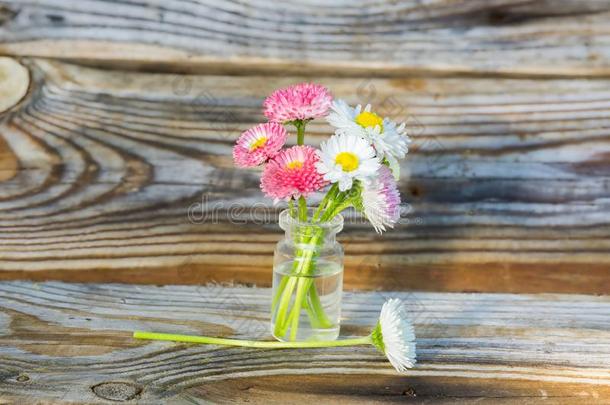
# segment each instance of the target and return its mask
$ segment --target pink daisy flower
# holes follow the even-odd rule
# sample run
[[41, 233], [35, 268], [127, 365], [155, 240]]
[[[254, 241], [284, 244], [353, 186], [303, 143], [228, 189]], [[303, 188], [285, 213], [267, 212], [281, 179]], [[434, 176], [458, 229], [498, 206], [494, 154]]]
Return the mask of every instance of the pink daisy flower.
[[297, 198], [301, 196], [305, 196], [322, 188], [329, 183], [316, 171], [315, 164], [319, 159], [314, 148], [309, 146], [294, 146], [280, 152], [274, 159], [269, 161], [264, 170], [261, 179], [261, 189], [268, 196], [275, 199], [276, 203], [279, 200], [287, 200], [292, 197]]
[[233, 151], [233, 156], [235, 164], [240, 167], [253, 167], [261, 164], [274, 157], [283, 146], [286, 141], [288, 135], [286, 130], [280, 123], [264, 123], [244, 131], [237, 141]]
[[307, 120], [325, 116], [330, 108], [332, 100], [332, 96], [327, 88], [321, 85], [310, 83], [302, 83], [274, 91], [263, 103], [264, 111], [265, 116], [271, 121], [276, 122], [284, 122], [296, 120]]
[[362, 198], [362, 203], [365, 215], [378, 233], [386, 230], [386, 226], [392, 228], [400, 217], [400, 196], [395, 179], [390, 169], [382, 164], [378, 170], [378, 175], [375, 179], [363, 183]]

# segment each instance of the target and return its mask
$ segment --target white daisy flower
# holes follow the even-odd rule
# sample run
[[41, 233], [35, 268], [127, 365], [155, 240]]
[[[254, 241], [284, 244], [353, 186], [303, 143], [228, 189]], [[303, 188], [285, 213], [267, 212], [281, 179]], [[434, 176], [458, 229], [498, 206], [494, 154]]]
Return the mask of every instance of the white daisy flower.
[[398, 372], [404, 372], [409, 368], [413, 367], [416, 362], [415, 338], [414, 329], [404, 310], [403, 303], [400, 299], [390, 299], [383, 305], [378, 323], [371, 336], [373, 343], [379, 350], [385, 354], [390, 362]]
[[342, 133], [361, 137], [369, 141], [374, 147], [380, 160], [386, 158], [396, 178], [399, 170], [398, 159], [403, 159], [408, 152], [408, 146], [411, 141], [405, 131], [405, 123], [399, 125], [388, 118], [383, 118], [371, 111], [371, 105], [366, 105], [363, 110], [361, 104], [353, 108], [342, 100], [334, 100], [331, 107], [331, 111], [327, 118], [328, 122], [336, 128], [336, 133]]
[[382, 233], [388, 227], [392, 228], [400, 217], [400, 194], [398, 190], [396, 182], [389, 168], [382, 164], [378, 171], [377, 177], [364, 183], [361, 195], [362, 211], [378, 233]]
[[319, 173], [323, 175], [324, 179], [333, 183], [338, 183], [339, 191], [345, 191], [351, 189], [354, 179], [363, 180], [375, 176], [377, 171], [380, 166], [380, 162], [376, 157], [375, 151], [367, 141], [362, 138], [350, 136], [346, 134], [338, 134], [332, 136], [326, 141], [321, 143], [318, 153], [320, 161], [316, 163], [316, 167]]

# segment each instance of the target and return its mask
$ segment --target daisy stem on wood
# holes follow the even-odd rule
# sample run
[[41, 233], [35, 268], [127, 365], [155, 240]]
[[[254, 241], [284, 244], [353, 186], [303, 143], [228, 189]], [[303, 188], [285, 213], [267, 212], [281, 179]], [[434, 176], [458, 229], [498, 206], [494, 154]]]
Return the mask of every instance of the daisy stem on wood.
[[384, 354], [397, 371], [404, 372], [416, 364], [416, 347], [414, 329], [412, 324], [404, 309], [403, 303], [397, 299], [390, 299], [383, 304], [377, 323], [369, 335], [361, 337], [331, 341], [313, 341], [291, 342], [259, 341], [212, 337], [159, 333], [137, 331], [133, 333], [133, 337], [139, 339], [170, 341], [191, 343], [210, 344], [272, 349], [289, 348], [318, 348], [363, 345], [371, 345]]
[[203, 336], [183, 335], [137, 331], [132, 334], [134, 338], [139, 339], [169, 341], [191, 343], [224, 345], [257, 348], [279, 349], [282, 348], [312, 348], [335, 347], [372, 344], [372, 335], [362, 337], [332, 341], [314, 341], [292, 342], [264, 341], [243, 340], [237, 339], [209, 337]]

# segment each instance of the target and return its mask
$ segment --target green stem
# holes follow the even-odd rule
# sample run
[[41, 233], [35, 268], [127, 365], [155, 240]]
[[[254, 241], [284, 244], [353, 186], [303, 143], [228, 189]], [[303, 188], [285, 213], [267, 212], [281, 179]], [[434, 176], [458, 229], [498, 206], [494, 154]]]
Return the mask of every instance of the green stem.
[[287, 276], [283, 276], [272, 300], [272, 313], [275, 313], [278, 301], [282, 292], [286, 286], [286, 284], [288, 281], [289, 277]]
[[155, 340], [194, 343], [224, 345], [257, 348], [267, 348], [271, 349], [290, 348], [312, 348], [335, 347], [361, 345], [372, 344], [372, 340], [371, 335], [357, 338], [345, 339], [333, 341], [316, 341], [294, 342], [260, 341], [245, 340], [199, 336], [135, 331], [132, 336], [137, 339]]
[[317, 290], [315, 283], [311, 283], [309, 293], [311, 300], [311, 310], [314, 314], [318, 324], [318, 328], [329, 328], [332, 326], [332, 322], [327, 317], [318, 295]]
[[338, 187], [337, 183], [336, 183], [331, 186], [331, 187], [325, 196], [316, 210], [313, 216], [313, 221], [318, 221], [320, 215], [324, 209], [326, 209], [327, 205], [334, 199], [338, 191]]
[[339, 214], [344, 210], [352, 206], [353, 202], [352, 198], [348, 198], [348, 192], [340, 192], [326, 210], [323, 215], [321, 221], [329, 221]]
[[[308, 291], [311, 298], [311, 306], [307, 299], [307, 294], [303, 299], [303, 306], [307, 312], [312, 328], [329, 328], [333, 325], [326, 315], [320, 301], [315, 285], [313, 283]], [[278, 287], [275, 289], [275, 293], [272, 300], [271, 310], [273, 315], [276, 313], [278, 302], [288, 282], [293, 276], [283, 276]], [[288, 319], [291, 319], [290, 314]], [[286, 322], [291, 322], [290, 320]]]
[[297, 145], [303, 145], [304, 143], [306, 121], [301, 120], [297, 120], [293, 122], [297, 130]]
[[297, 277], [290, 277], [282, 293], [278, 308], [274, 318], [275, 322], [274, 333], [276, 337], [282, 337], [286, 333], [288, 309], [290, 304], [291, 296], [297, 281]]
[[346, 194], [345, 192], [339, 192], [326, 208], [320, 220], [322, 222], [327, 222], [331, 220], [335, 215], [336, 207], [342, 203], [345, 198]]
[[296, 340], [298, 329], [300, 317], [301, 308], [305, 298], [305, 295], [309, 287], [307, 283], [308, 279], [303, 278], [299, 278], [297, 285], [297, 291], [295, 295], [295, 300], [290, 314], [289, 315], [289, 319], [291, 319], [290, 332], [290, 340], [292, 341]]
[[[295, 266], [292, 273], [295, 274], [288, 281], [282, 292], [282, 294], [275, 318], [275, 324], [274, 333], [276, 337], [284, 336], [288, 328], [290, 319], [288, 311], [292, 295], [300, 277], [299, 276], [307, 275], [311, 266], [311, 262], [314, 252], [314, 248], [310, 248], [308, 249], [300, 249], [297, 256], [300, 260], [294, 262]], [[316, 247], [318, 243], [323, 231], [318, 230], [307, 243]], [[301, 303], [295, 300], [293, 304], [300, 307]]]
[[306, 199], [302, 196], [300, 196], [298, 200], [298, 207], [299, 221], [304, 222], [308, 221], [307, 220], [307, 206]]
[[308, 303], [306, 298], [305, 298], [303, 306], [305, 309], [309, 318], [310, 324], [312, 328], [316, 329], [320, 327], [322, 327], [327, 328], [331, 326], [320, 326], [317, 315], [314, 308]]
[[344, 210], [352, 206], [353, 205], [351, 200], [344, 200], [334, 208], [330, 216], [331, 218], [339, 214]]

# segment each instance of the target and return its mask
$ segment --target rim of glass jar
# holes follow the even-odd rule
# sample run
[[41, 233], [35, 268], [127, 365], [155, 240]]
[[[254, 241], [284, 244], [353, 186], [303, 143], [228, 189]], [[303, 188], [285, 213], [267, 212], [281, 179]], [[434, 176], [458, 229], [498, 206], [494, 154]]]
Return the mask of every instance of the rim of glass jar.
[[319, 227], [327, 231], [331, 231], [334, 233], [338, 233], [343, 229], [344, 219], [341, 213], [337, 215], [329, 221], [321, 222], [312, 222], [311, 219], [317, 207], [308, 207], [307, 211], [308, 221], [301, 221], [297, 218], [291, 217], [289, 208], [280, 212], [279, 219], [279, 225], [282, 230], [288, 230], [297, 227]]

